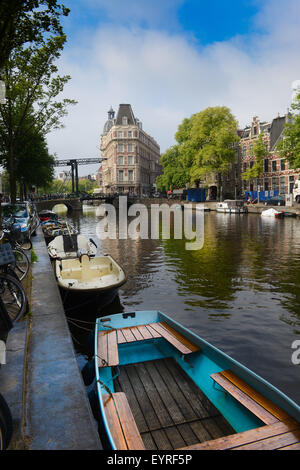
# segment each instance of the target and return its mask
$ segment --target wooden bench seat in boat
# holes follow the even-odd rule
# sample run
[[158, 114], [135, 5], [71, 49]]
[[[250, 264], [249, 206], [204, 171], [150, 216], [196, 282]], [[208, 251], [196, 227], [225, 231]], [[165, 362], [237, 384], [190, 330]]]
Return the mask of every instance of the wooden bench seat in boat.
[[261, 427], [209, 441], [182, 448], [185, 450], [262, 450], [291, 449], [297, 450], [300, 449], [300, 424], [283, 410], [244, 381], [230, 370], [225, 370], [211, 375], [211, 378], [240, 403], [248, 409], [265, 424]]
[[118, 450], [145, 450], [145, 447], [131, 410], [125, 393], [121, 392], [108, 394], [103, 397], [103, 400], [106, 418], [114, 441]]
[[200, 348], [186, 338], [164, 322], [159, 323], [153, 323], [145, 325], [141, 325], [119, 329], [98, 332], [98, 367], [114, 366], [118, 365], [119, 361], [118, 356], [118, 344], [145, 340], [150, 339], [163, 337], [165, 339], [183, 354], [189, 354], [199, 350]]
[[281, 421], [285, 421], [291, 419], [289, 415], [271, 401], [265, 397], [245, 382], [230, 370], [227, 370], [211, 375], [211, 378], [238, 401], [247, 408], [264, 423], [268, 425]]

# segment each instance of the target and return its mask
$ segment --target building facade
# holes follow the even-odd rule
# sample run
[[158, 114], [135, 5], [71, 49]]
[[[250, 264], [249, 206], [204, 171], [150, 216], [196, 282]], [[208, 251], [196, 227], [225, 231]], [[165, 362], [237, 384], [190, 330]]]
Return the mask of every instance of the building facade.
[[287, 114], [284, 116], [278, 116], [270, 122], [261, 122], [257, 116], [253, 117], [251, 125], [238, 132], [241, 138], [239, 145], [240, 149], [241, 173], [252, 167], [255, 161], [255, 157], [253, 153], [253, 147], [260, 133], [262, 133], [267, 152], [264, 161], [263, 172], [259, 178], [248, 181], [244, 180], [242, 182], [244, 192], [261, 190], [266, 191], [277, 191], [281, 195], [292, 193], [293, 189], [294, 183], [300, 174], [300, 169], [295, 169], [289, 168], [288, 162], [281, 158], [276, 150], [276, 145], [282, 137], [285, 123], [289, 120], [289, 115]]
[[108, 112], [108, 119], [105, 124], [101, 138], [100, 148], [102, 157], [102, 189], [105, 194], [113, 194], [150, 195], [155, 189], [155, 181], [158, 175], [163, 171], [160, 162], [160, 148], [156, 141], [148, 134], [143, 130], [141, 121], [134, 116], [132, 109], [130, 104], [120, 104], [116, 118], [112, 107]]

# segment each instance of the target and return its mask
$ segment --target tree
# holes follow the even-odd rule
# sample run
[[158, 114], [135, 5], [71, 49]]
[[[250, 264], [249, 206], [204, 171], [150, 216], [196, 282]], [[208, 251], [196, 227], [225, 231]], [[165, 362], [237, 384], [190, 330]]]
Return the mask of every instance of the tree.
[[235, 143], [239, 140], [237, 133], [238, 124], [228, 108], [224, 106], [210, 107], [199, 113], [193, 117], [193, 123], [190, 134], [191, 143], [190, 147], [194, 154], [190, 173], [192, 183], [197, 181], [212, 174], [217, 174], [218, 188], [218, 195], [220, 195], [221, 179], [222, 175], [228, 172], [232, 163], [235, 161], [236, 155]]
[[255, 178], [259, 178], [262, 175], [263, 171], [264, 158], [268, 155], [268, 151], [266, 150], [266, 146], [264, 141], [263, 139], [263, 135], [264, 134], [260, 133], [255, 143], [253, 148], [253, 152], [255, 157], [255, 161], [253, 166], [242, 173], [242, 178], [246, 180], [250, 180]]
[[12, 51], [16, 48], [21, 47], [27, 43], [43, 43], [45, 33], [51, 33], [59, 35], [63, 35], [63, 30], [60, 21], [60, 16], [68, 16], [70, 10], [56, 0], [1, 0], [0, 5], [0, 48], [1, 52], [0, 61], [0, 71], [5, 65]]
[[67, 76], [61, 77], [57, 75], [57, 68], [53, 63], [60, 55], [67, 37], [63, 36], [51, 37], [41, 46], [33, 44], [25, 49], [18, 47], [13, 50], [4, 70], [7, 89], [7, 103], [0, 108], [0, 136], [2, 140], [1, 159], [7, 162], [7, 169], [10, 175], [11, 200], [15, 202], [16, 194], [16, 170], [20, 156], [20, 149], [28, 136], [29, 140], [35, 132], [39, 136], [44, 136], [52, 130], [63, 127], [62, 119], [67, 113], [67, 106], [77, 103], [73, 100], [65, 99], [56, 102], [56, 98], [63, 90], [64, 86], [71, 77]]
[[168, 190], [171, 188], [180, 188], [184, 187], [189, 180], [189, 173], [181, 154], [180, 155], [179, 145], [175, 145], [166, 150], [166, 151], [161, 158], [161, 163], [164, 169], [163, 174], [158, 177], [156, 181], [157, 187], [160, 190]]
[[293, 113], [290, 114], [289, 120], [285, 125], [283, 133], [283, 138], [279, 142], [276, 147], [279, 152], [280, 156], [286, 159], [289, 163], [290, 168], [294, 168], [295, 169], [300, 168], [300, 107], [300, 91], [299, 89], [294, 101], [291, 106]]
[[228, 108], [224, 106], [220, 107], [210, 107], [196, 114], [192, 115], [189, 119], [185, 118], [179, 126], [175, 135], [178, 145], [174, 147], [165, 153], [165, 161], [162, 157], [162, 164], [164, 168], [164, 175], [157, 181], [173, 181], [180, 177], [180, 184], [198, 184], [202, 178], [207, 177], [212, 174], [218, 174], [218, 189], [220, 193], [221, 179], [221, 175], [227, 173], [236, 156], [235, 144], [239, 139], [237, 132], [238, 124]]

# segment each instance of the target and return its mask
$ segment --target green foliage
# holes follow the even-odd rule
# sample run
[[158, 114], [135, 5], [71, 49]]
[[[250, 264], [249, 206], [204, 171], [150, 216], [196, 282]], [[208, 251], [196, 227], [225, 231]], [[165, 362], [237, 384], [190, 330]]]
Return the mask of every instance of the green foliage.
[[175, 137], [178, 144], [168, 149], [162, 157], [161, 161], [164, 171], [163, 175], [157, 178], [157, 184], [159, 189], [173, 187], [182, 187], [189, 184], [199, 183], [201, 179], [208, 176], [213, 173], [218, 174], [226, 173], [231, 165], [234, 161], [236, 153], [234, 146], [239, 139], [237, 135], [237, 122], [232, 115], [229, 109], [224, 107], [211, 107], [191, 116], [189, 119], [185, 118], [178, 128]]
[[263, 134], [261, 133], [260, 133], [254, 145], [253, 149], [253, 153], [255, 157], [255, 161], [253, 166], [252, 168], [248, 168], [245, 172], [242, 173], [242, 178], [245, 180], [249, 180], [253, 179], [258, 178], [262, 175], [263, 171], [263, 165], [264, 159], [268, 154], [263, 138]]
[[[58, 102], [56, 98], [63, 90], [70, 77], [66, 76], [61, 77], [56, 74], [58, 70], [54, 62], [59, 58], [67, 37], [63, 36], [51, 37], [41, 45], [37, 44], [31, 44], [25, 50], [18, 46], [13, 50], [4, 70], [7, 94], [7, 104], [0, 106], [0, 136], [2, 141], [0, 158], [5, 165], [10, 175], [10, 187], [12, 201], [16, 196], [16, 178], [27, 178], [27, 183], [32, 183], [32, 177], [28, 178], [32, 170], [34, 160], [36, 165], [41, 167], [39, 175], [43, 180], [39, 182], [45, 185], [52, 175], [53, 158], [48, 155], [44, 138], [51, 130], [63, 127], [62, 119], [67, 113], [67, 106], [77, 102], [67, 99]], [[33, 148], [35, 143], [40, 151], [40, 158], [37, 162], [38, 150]], [[34, 154], [30, 163], [30, 152]]]
[[295, 169], [300, 168], [300, 106], [300, 89], [291, 107], [293, 112], [295, 113], [291, 113], [289, 122], [286, 123], [283, 133], [283, 138], [277, 145], [277, 149], [281, 157], [285, 158], [289, 163], [289, 167]]
[[68, 15], [70, 10], [56, 0], [1, 0], [0, 5], [0, 48], [1, 52], [0, 61], [0, 70], [4, 67], [12, 51], [16, 48], [22, 47], [25, 43], [37, 43], [41, 44], [44, 40], [45, 34], [51, 33], [59, 35], [64, 34], [60, 22], [60, 17]]

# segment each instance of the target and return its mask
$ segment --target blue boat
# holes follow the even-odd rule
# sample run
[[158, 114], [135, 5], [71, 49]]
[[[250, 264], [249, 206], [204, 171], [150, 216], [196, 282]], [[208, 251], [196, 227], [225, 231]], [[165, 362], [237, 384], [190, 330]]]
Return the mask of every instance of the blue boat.
[[100, 419], [101, 438], [105, 448], [116, 450], [215, 450], [300, 449], [300, 407], [275, 387], [215, 347], [199, 337], [160, 311], [139, 311], [112, 315], [96, 319], [94, 344], [95, 352], [94, 359], [98, 410]]

